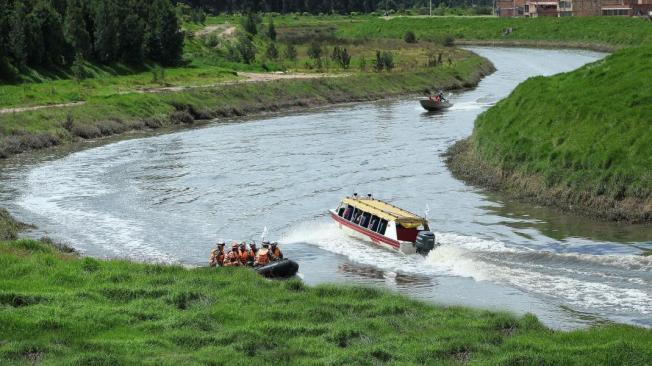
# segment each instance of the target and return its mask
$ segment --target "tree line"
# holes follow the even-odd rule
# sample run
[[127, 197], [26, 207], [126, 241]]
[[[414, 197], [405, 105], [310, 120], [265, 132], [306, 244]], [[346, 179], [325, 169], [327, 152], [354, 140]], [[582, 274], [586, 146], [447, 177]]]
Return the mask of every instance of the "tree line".
[[[333, 14], [368, 13], [378, 11], [398, 11], [407, 9], [428, 8], [431, 0], [178, 0], [197, 8], [201, 8], [215, 14], [224, 13], [262, 12], [292, 13]], [[455, 7], [492, 6], [493, 0], [432, 0], [433, 9], [440, 6]]]
[[26, 67], [46, 68], [70, 66], [81, 60], [90, 60], [102, 64], [121, 62], [138, 65], [146, 61], [151, 61], [165, 65], [178, 64], [181, 60], [184, 38], [175, 6], [171, 0], [0, 0], [0, 77], [6, 78], [12, 74], [16, 74]]

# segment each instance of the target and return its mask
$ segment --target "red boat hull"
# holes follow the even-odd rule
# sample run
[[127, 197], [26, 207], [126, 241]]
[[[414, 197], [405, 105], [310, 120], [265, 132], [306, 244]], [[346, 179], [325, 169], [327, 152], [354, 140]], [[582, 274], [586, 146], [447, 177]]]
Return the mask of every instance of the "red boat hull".
[[330, 211], [332, 217], [338, 224], [356, 232], [366, 237], [375, 244], [384, 246], [388, 246], [396, 250], [400, 250], [400, 243], [396, 240], [391, 239], [372, 231], [362, 227], [343, 218], [338, 215], [334, 212]]

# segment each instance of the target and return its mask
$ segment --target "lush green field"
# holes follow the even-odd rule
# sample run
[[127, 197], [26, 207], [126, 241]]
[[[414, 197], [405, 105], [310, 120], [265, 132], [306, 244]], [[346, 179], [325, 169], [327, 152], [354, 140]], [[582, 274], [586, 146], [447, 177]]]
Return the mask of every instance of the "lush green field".
[[[579, 45], [603, 44], [617, 47], [639, 45], [652, 42], [652, 24], [644, 19], [621, 17], [572, 17], [552, 18], [544, 17], [531, 19], [502, 17], [447, 17], [419, 18], [400, 17], [387, 20], [379, 18], [368, 19], [362, 22], [353, 20], [349, 23], [340, 23], [337, 28], [337, 34], [342, 38], [363, 39], [383, 37], [390, 38], [402, 38], [408, 30], [414, 31], [419, 39], [437, 41], [449, 36], [456, 40], [537, 41], [547, 41], [562, 44]], [[506, 28], [512, 28], [512, 33], [505, 34]]]
[[478, 118], [471, 140], [473, 151], [486, 162], [504, 172], [516, 173], [526, 177], [538, 177], [542, 184], [539, 189], [556, 191], [560, 197], [546, 197], [552, 201], [558, 200], [560, 205], [578, 205], [578, 209], [594, 207], [593, 211], [601, 211], [600, 216], [647, 221], [652, 220], [652, 89], [646, 80], [652, 80], [652, 69], [643, 60], [652, 58], [652, 46], [622, 50], [596, 63], [587, 65], [575, 71], [551, 77], [532, 78], [517, 87], [511, 95], [483, 114]]
[[573, 332], [556, 332], [545, 328], [531, 314], [519, 319], [507, 314], [453, 307], [433, 306], [371, 288], [332, 286], [307, 287], [299, 280], [267, 281], [247, 269], [187, 269], [177, 266], [132, 263], [124, 261], [104, 261], [61, 254], [50, 245], [35, 241], [21, 240], [0, 244], [0, 364], [90, 364], [109, 365], [132, 364], [170, 364], [259, 365], [270, 364], [319, 365], [430, 364], [455, 365], [645, 365], [652, 357], [652, 331], [628, 326], [614, 325]]

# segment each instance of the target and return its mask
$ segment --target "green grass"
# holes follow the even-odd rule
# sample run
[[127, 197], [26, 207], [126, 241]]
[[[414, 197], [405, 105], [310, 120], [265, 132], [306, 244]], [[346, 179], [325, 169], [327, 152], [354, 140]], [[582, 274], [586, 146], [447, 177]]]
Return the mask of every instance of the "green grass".
[[[571, 44], [604, 44], [618, 47], [638, 45], [645, 43], [652, 43], [652, 27], [649, 22], [639, 18], [617, 17], [573, 17], [551, 18], [545, 17], [529, 19], [522, 18], [472, 17], [448, 17], [416, 18], [402, 17], [389, 20], [372, 18], [362, 22], [352, 22], [338, 26], [337, 34], [342, 38], [363, 39], [383, 37], [401, 39], [409, 29], [415, 33], [419, 39], [435, 41], [450, 36], [457, 40], [544, 41], [560, 43], [567, 42]], [[507, 35], [503, 35], [505, 28], [512, 28], [513, 32]]]
[[93, 138], [148, 127], [158, 127], [181, 122], [192, 123], [193, 119], [207, 119], [215, 117], [241, 115], [253, 112], [272, 111], [291, 107], [314, 106], [337, 102], [361, 101], [440, 88], [455, 88], [474, 85], [484, 73], [488, 73], [492, 68], [487, 61], [466, 51], [452, 51], [453, 65], [446, 64], [435, 68], [418, 67], [412, 71], [387, 73], [355, 72], [349, 77], [305, 80], [287, 80], [263, 83], [243, 83], [173, 92], [150, 94], [135, 93], [105, 96], [99, 95], [88, 99], [86, 104], [74, 107], [47, 109], [0, 115], [0, 155], [7, 155], [32, 148], [44, 147], [71, 141], [74, 137]]
[[506, 171], [542, 177], [547, 187], [559, 187], [614, 201], [633, 199], [643, 204], [652, 197], [652, 89], [646, 80], [652, 80], [652, 70], [643, 60], [652, 58], [652, 46], [622, 50], [602, 60], [585, 66], [575, 71], [551, 77], [534, 77], [519, 85], [508, 97], [478, 117], [471, 141], [476, 152], [487, 162]]
[[559, 332], [545, 329], [532, 314], [519, 318], [503, 313], [430, 305], [371, 288], [328, 285], [307, 288], [300, 280], [268, 281], [246, 269], [190, 269], [174, 266], [98, 260], [61, 254], [49, 245], [37, 241], [19, 240], [0, 244], [0, 364], [177, 364], [254, 365], [261, 364], [323, 365], [426, 364], [457, 365], [645, 365], [652, 357], [652, 331], [628, 326], [614, 325], [573, 332]]

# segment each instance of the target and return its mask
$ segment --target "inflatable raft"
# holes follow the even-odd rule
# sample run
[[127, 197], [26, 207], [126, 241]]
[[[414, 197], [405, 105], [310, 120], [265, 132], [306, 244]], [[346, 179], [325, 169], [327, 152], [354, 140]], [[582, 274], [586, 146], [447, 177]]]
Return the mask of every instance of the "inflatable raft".
[[284, 278], [294, 276], [298, 272], [299, 266], [296, 262], [289, 259], [283, 259], [263, 266], [254, 267], [254, 270], [259, 274], [267, 278]]

